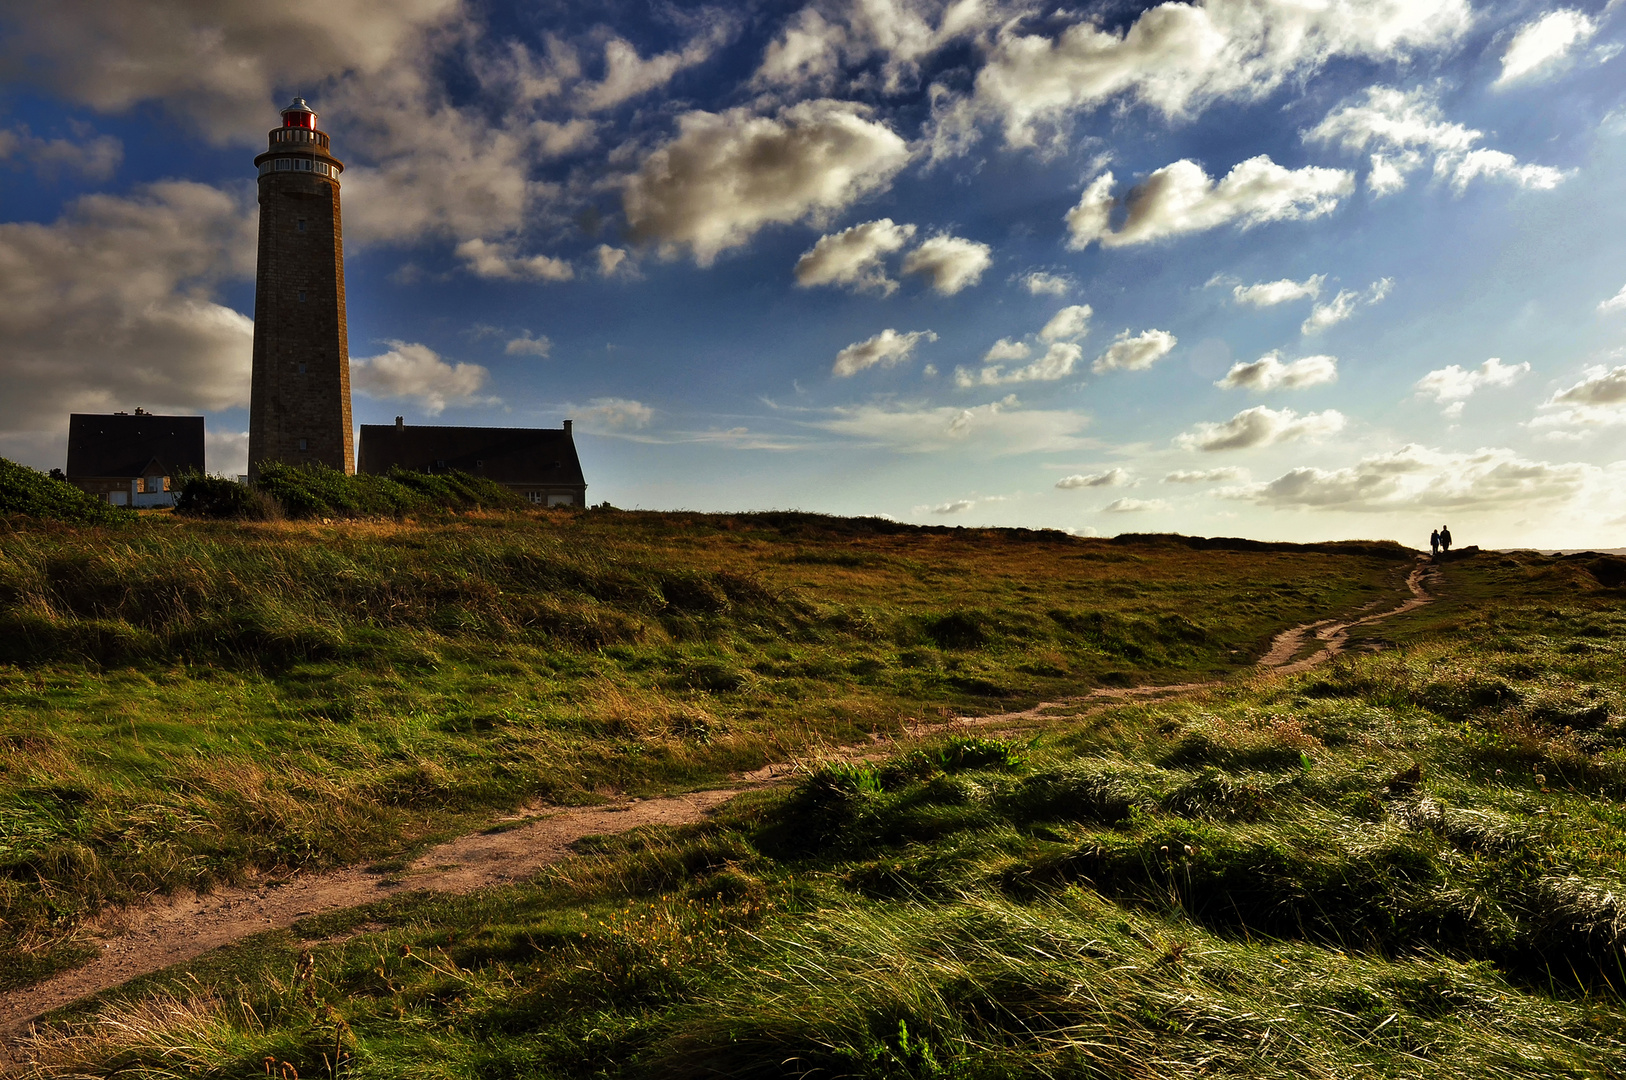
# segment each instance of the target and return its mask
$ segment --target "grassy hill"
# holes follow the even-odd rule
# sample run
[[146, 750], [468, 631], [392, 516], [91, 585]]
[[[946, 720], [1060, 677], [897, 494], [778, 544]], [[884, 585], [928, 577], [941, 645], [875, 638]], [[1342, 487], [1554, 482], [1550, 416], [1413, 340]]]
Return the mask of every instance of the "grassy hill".
[[1387, 595], [1406, 557], [1398, 548], [1200, 551], [1162, 537], [1118, 544], [1051, 533], [930, 529], [793, 514], [722, 516], [602, 513], [486, 515], [336, 524], [209, 522], [146, 514], [116, 530], [13, 525], [0, 548], [0, 785], [0, 983], [26, 981], [73, 956], [79, 922], [104, 906], [151, 893], [386, 856], [530, 799], [589, 802], [612, 790], [643, 793], [704, 784], [821, 743], [851, 742], [923, 717], [1010, 707], [1100, 684], [1190, 681], [1246, 666], [1280, 627]]
[[[1478, 555], [1443, 566], [1441, 602], [1363, 631], [1374, 646], [1298, 676], [1244, 677], [1170, 701], [1109, 704], [1018, 731], [914, 742], [888, 761], [836, 760], [789, 790], [746, 795], [705, 825], [608, 837], [530, 883], [460, 898], [411, 897], [305, 922], [114, 994], [82, 1013], [88, 1025], [39, 1045], [48, 1075], [239, 1075], [287, 1060], [303, 1073], [583, 1076], [1619, 1076], [1626, 1067], [1626, 919], [1620, 870], [1626, 858], [1626, 617], [1616, 559]], [[383, 855], [539, 795], [566, 801], [702, 785], [738, 768], [950, 712], [1003, 710], [1105, 684], [1190, 681], [1242, 670], [1280, 627], [1390, 598], [1410, 555], [1378, 545], [1266, 550], [1159, 536], [1102, 542], [1035, 533], [924, 529], [797, 516], [593, 515], [472, 518], [428, 526], [197, 525], [8, 534], [0, 587], [7, 617], [40, 627], [4, 670], [5, 799], [8, 956], [14, 981], [72, 957], [75, 919], [132, 892]], [[301, 960], [300, 939], [332, 939]]]

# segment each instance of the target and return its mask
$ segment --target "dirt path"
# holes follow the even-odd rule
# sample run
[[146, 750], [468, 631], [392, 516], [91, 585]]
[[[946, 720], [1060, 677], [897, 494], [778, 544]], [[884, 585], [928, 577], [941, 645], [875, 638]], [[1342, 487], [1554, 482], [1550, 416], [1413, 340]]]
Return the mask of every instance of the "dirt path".
[[[41, 1014], [265, 930], [290, 927], [300, 918], [363, 904], [417, 889], [459, 893], [521, 880], [570, 855], [570, 845], [587, 836], [621, 832], [646, 825], [676, 825], [696, 822], [743, 790], [783, 782], [799, 767], [794, 763], [775, 763], [741, 776], [732, 787], [597, 807], [565, 809], [493, 831], [470, 834], [430, 850], [401, 875], [383, 876], [353, 868], [295, 877], [284, 883], [221, 890], [204, 896], [176, 896], [139, 909], [107, 914], [96, 925], [105, 936], [99, 958], [28, 988], [0, 994], [0, 1073], [18, 1040]], [[1257, 666], [1263, 672], [1294, 673], [1328, 661], [1344, 650], [1352, 628], [1411, 611], [1433, 599], [1424, 587], [1434, 568], [1423, 562], [1406, 579], [1413, 597], [1393, 609], [1344, 621], [1322, 620], [1281, 632]], [[1042, 723], [1058, 710], [1171, 697], [1222, 685], [1214, 681], [1129, 688], [1099, 688], [1087, 694], [1008, 713], [964, 718], [906, 728], [906, 737], [919, 737], [958, 729]], [[877, 736], [869, 746], [835, 748], [828, 755], [859, 757], [890, 751], [893, 740]], [[1311, 642], [1321, 642], [1320, 650], [1300, 658]]]

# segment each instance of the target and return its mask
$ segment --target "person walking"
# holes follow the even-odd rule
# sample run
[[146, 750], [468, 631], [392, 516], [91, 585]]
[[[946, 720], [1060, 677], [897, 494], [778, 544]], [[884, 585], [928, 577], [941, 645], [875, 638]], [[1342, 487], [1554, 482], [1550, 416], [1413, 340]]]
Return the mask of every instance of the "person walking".
[[1452, 538], [1448, 526], [1442, 526], [1440, 533], [1440, 540], [1443, 551], [1448, 554], [1452, 544]]
[[1431, 557], [1438, 558], [1441, 539], [1439, 530], [1435, 529], [1431, 534], [1430, 538], [1431, 552]]

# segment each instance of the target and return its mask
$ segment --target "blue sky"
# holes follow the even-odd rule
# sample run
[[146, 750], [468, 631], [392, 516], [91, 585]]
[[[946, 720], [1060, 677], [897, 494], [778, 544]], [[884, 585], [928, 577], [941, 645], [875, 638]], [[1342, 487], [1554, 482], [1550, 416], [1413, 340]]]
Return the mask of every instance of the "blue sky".
[[1626, 502], [1626, 5], [1410, 0], [1212, 0], [1205, 4], [870, 0], [745, 5], [331, 0], [66, 0], [0, 15], [0, 453], [44, 468], [63, 463], [68, 412], [136, 408], [206, 414], [211, 469], [244, 468], [255, 238], [253, 158], [291, 95], [308, 97], [342, 160], [355, 421], [549, 425], [573, 417], [593, 502], [713, 510], [789, 507], [936, 523], [1247, 535], [1268, 538], [1391, 537], [1420, 544], [1434, 524], [1483, 545], [1621, 546]]

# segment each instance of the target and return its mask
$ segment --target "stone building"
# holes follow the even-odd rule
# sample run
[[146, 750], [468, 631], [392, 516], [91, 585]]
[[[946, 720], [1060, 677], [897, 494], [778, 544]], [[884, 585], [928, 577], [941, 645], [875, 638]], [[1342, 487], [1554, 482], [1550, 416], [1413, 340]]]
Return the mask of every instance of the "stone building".
[[260, 462], [321, 463], [350, 473], [354, 467], [339, 181], [344, 165], [330, 154], [330, 136], [316, 128], [317, 116], [300, 97], [282, 112], [282, 127], [269, 132], [269, 149], [255, 158], [260, 207], [250, 414], [249, 475], [255, 477]]
[[132, 413], [96, 414], [70, 414], [66, 480], [116, 506], [138, 507], [173, 506], [177, 485], [172, 482], [184, 473], [205, 471], [204, 417], [200, 416], [170, 416], [150, 414], [139, 408]]
[[358, 472], [370, 474], [385, 474], [393, 467], [425, 472], [460, 471], [496, 481], [540, 506], [586, 506], [586, 487], [569, 419], [558, 429], [541, 429], [407, 425], [398, 416], [394, 425], [361, 425]]

